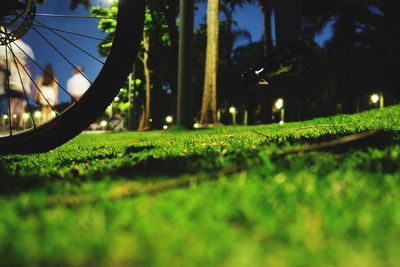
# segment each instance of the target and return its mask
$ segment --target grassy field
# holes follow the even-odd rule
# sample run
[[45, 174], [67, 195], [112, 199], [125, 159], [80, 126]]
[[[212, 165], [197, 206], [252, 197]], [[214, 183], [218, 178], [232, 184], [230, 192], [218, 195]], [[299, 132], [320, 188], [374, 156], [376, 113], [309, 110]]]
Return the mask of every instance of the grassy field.
[[[95, 135], [84, 134], [54, 151], [45, 154], [24, 156], [0, 156], [0, 266], [253, 266], [400, 266], [400, 105], [350, 116], [345, 115], [297, 123], [248, 127], [223, 126], [205, 130], [114, 133]], [[374, 129], [385, 130], [353, 142], [343, 143], [346, 139], [340, 137]]]

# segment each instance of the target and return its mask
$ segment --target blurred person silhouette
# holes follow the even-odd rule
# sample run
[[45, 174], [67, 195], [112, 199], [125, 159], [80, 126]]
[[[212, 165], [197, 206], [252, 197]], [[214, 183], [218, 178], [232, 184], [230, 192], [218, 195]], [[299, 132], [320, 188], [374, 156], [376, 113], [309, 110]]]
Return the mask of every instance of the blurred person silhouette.
[[73, 100], [77, 101], [86, 91], [91, 85], [84, 75], [84, 70], [83, 66], [79, 65], [78, 65], [73, 68], [73, 76], [68, 80], [67, 85], [67, 90], [69, 93], [73, 98]]
[[117, 109], [113, 114], [110, 120], [109, 125], [111, 130], [116, 131], [120, 131], [125, 130], [124, 124], [124, 120], [121, 113], [121, 110]]
[[51, 113], [58, 104], [58, 98], [59, 94], [58, 87], [58, 80], [55, 75], [54, 70], [51, 64], [48, 64], [45, 68], [41, 76], [37, 80], [37, 84], [38, 90], [36, 90], [35, 99], [37, 103], [41, 105], [42, 117], [44, 123], [50, 120], [52, 115]]
[[9, 87], [6, 93], [10, 100], [10, 110], [9, 114], [12, 121], [12, 129], [22, 129], [24, 125], [23, 116], [27, 103], [27, 99], [31, 92], [32, 80], [29, 65], [29, 60], [34, 60], [35, 58], [34, 54], [30, 46], [21, 40], [17, 40], [4, 49], [0, 49], [0, 58], [5, 64], [10, 74], [9, 77]]

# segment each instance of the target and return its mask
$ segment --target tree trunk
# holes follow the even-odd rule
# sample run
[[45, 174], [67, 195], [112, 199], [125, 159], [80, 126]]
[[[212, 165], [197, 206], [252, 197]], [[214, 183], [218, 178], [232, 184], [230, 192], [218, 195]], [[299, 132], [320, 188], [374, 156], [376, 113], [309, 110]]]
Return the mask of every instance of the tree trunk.
[[211, 125], [217, 123], [217, 71], [219, 39], [219, 0], [208, 0], [207, 23], [207, 48], [206, 52], [205, 75], [204, 87], [200, 121], [200, 125]]
[[273, 5], [272, 0], [259, 0], [259, 2], [264, 18], [264, 34], [263, 47], [264, 57], [265, 59], [268, 55], [273, 46], [272, 39], [272, 34], [271, 21]]
[[178, 15], [179, 5], [179, 1], [175, 0], [166, 0], [167, 5], [162, 5], [162, 9], [164, 14], [165, 14], [166, 22], [168, 26], [168, 31], [171, 42], [171, 47], [169, 55], [170, 66], [168, 73], [168, 78], [171, 86], [173, 103], [172, 102], [173, 109], [173, 113], [174, 117], [177, 117], [177, 113], [176, 106], [177, 108], [178, 88], [178, 81], [176, 73], [178, 69], [178, 59], [179, 43], [179, 39], [178, 28], [176, 22]]
[[140, 124], [138, 130], [140, 131], [149, 130], [151, 127], [150, 122], [151, 114], [151, 75], [150, 70], [148, 64], [149, 57], [150, 39], [148, 34], [144, 30], [143, 35], [143, 47], [144, 51], [143, 53], [143, 57], [140, 57], [140, 61], [141, 60], [143, 64], [145, 83], [145, 89], [146, 93], [145, 98], [145, 106], [143, 112], [143, 114], [140, 120]]
[[288, 43], [295, 41], [299, 37], [301, 33], [302, 23], [301, 13], [302, 9], [301, 10], [302, 5], [301, 1], [297, 0], [279, 0], [275, 2], [275, 17], [276, 39], [276, 46], [280, 47]]
[[398, 24], [399, 20], [398, 15], [398, 11], [400, 10], [397, 5], [399, 1], [390, 0], [386, 0], [384, 3], [385, 26], [387, 38], [387, 42], [389, 43], [389, 48], [392, 58], [394, 64], [397, 70], [400, 70], [400, 59], [398, 51], [397, 53], [400, 43], [399, 31]]
[[194, 95], [193, 84], [193, 57], [194, 15], [194, 0], [186, 0], [180, 2], [180, 16], [179, 39], [179, 54], [178, 77], [178, 92], [177, 97], [173, 97], [177, 100], [177, 112], [176, 116], [177, 120], [177, 125], [189, 129], [193, 128], [194, 107], [193, 109], [194, 100], [193, 93]]
[[398, 78], [398, 74], [400, 71], [400, 55], [399, 51], [400, 43], [400, 31], [398, 26], [399, 20], [399, 12], [398, 1], [392, 0], [386, 0], [383, 5], [384, 19], [384, 25], [383, 44], [384, 50], [383, 54], [386, 54], [386, 60], [384, 60], [385, 68], [387, 75], [386, 84], [383, 88], [387, 99], [394, 99], [398, 98], [399, 87]]

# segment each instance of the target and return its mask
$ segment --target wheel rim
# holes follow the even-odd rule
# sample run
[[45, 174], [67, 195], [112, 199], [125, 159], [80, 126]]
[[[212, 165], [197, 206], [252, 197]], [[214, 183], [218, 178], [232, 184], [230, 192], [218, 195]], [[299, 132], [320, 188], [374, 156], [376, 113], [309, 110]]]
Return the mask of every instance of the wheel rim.
[[[75, 69], [76, 64], [56, 47], [53, 40], [45, 36], [44, 31], [61, 41], [70, 46], [71, 51], [77, 51], [101, 66], [95, 79], [91, 79], [93, 75], [80, 75], [91, 82], [91, 87], [79, 100], [73, 102], [60, 111], [52, 107], [54, 118], [50, 121], [41, 125], [36, 105], [32, 104], [32, 93], [24, 91], [26, 106], [25, 115], [20, 114], [26, 121], [28, 117], [32, 125], [29, 129], [16, 130], [12, 109], [10, 101], [8, 101], [8, 112], [1, 115], [3, 130], [0, 136], [0, 153], [31, 152], [44, 151], [60, 144], [75, 135], [85, 127], [102, 112], [119, 90], [131, 68], [132, 64], [136, 56], [142, 28], [143, 18], [144, 1], [137, 1], [119, 0], [118, 26], [109, 55], [104, 61], [85, 49], [86, 47], [66, 37], [71, 35], [75, 38], [87, 39], [96, 44], [102, 39], [86, 32], [78, 31], [80, 29], [62, 28], [47, 24], [38, 18], [73, 20], [96, 20], [83, 15], [57, 14], [41, 13], [39, 7], [33, 22], [31, 32], [51, 49], [63, 60], [65, 65]], [[14, 50], [23, 50], [17, 41], [14, 46], [8, 44], [8, 53], [4, 52], [6, 58], [9, 57], [7, 63], [12, 57], [16, 66], [21, 65]], [[26, 52], [21, 53], [38, 69], [43, 71], [44, 67]], [[57, 82], [61, 92], [71, 97], [65, 85], [65, 80]], [[32, 86], [44, 97], [34, 78], [30, 75]], [[52, 140], [48, 145], [41, 142], [45, 137]], [[19, 76], [22, 86], [21, 71], [27, 72], [27, 69], [21, 68]], [[42, 144], [34, 145], [32, 138], [36, 138], [35, 142]], [[31, 148], [22, 148], [28, 144]], [[5, 47], [0, 47], [6, 51]], [[6, 133], [4, 128], [8, 128]], [[108, 18], [113, 20], [116, 18]]]

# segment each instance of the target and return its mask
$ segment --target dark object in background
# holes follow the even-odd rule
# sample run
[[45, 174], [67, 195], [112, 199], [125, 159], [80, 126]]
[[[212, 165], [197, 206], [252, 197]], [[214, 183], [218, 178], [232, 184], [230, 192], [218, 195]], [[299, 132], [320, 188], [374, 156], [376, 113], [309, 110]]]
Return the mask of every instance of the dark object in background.
[[322, 62], [323, 55], [322, 50], [312, 39], [302, 37], [295, 41], [281, 47], [273, 50], [270, 55], [265, 59], [265, 66], [261, 67], [251, 68], [241, 74], [241, 81], [243, 86], [248, 87], [258, 84], [259, 85], [269, 85], [274, 77], [282, 76], [287, 77], [297, 77], [301, 75], [304, 67], [309, 60], [319, 60]]
[[264, 81], [263, 77], [259, 75], [264, 71], [264, 68], [260, 67], [258, 68], [254, 68], [252, 67], [242, 73], [241, 76], [241, 83], [243, 86], [243, 87], [247, 88], [251, 87], [255, 85], [267, 85], [269, 84], [265, 79]]

